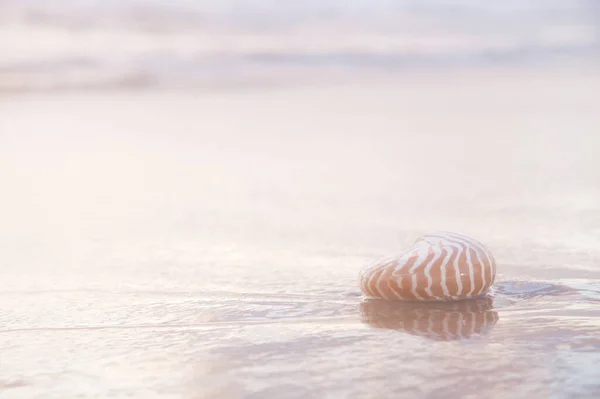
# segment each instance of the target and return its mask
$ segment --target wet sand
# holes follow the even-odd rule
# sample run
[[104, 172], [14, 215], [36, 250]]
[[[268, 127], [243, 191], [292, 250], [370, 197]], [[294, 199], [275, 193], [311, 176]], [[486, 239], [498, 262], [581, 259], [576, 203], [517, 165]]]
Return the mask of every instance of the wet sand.
[[[189, 90], [118, 90], [13, 94], [0, 97], [0, 298], [0, 394], [1, 398], [129, 397], [152, 398], [383, 398], [594, 398], [600, 395], [600, 265], [600, 75], [592, 70], [501, 70], [415, 73], [326, 84]], [[480, 301], [423, 307], [362, 300], [357, 288], [357, 273], [366, 262], [401, 251], [421, 233], [434, 229], [458, 230], [480, 239], [494, 252], [500, 274], [492, 297]]]

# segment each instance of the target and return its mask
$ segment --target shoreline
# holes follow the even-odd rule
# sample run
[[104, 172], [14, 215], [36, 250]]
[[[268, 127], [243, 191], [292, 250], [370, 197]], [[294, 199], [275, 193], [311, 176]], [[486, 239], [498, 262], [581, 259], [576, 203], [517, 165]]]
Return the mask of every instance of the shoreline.
[[[415, 79], [421, 81], [428, 79], [438, 80], [460, 78], [485, 78], [504, 79], [508, 76], [515, 77], [542, 77], [546, 75], [577, 78], [582, 76], [595, 77], [600, 76], [600, 66], [594, 62], [576, 63], [578, 62], [543, 65], [462, 65], [456, 66], [448, 65], [394, 69], [372, 69], [336, 68], [320, 70], [299, 68], [290, 70], [274, 68], [257, 73], [253, 72], [246, 76], [232, 75], [190, 79], [178, 82], [176, 75], [152, 76], [144, 73], [124, 75], [99, 75], [93, 74], [77, 78], [59, 78], [42, 75], [36, 82], [35, 76], [6, 73], [0, 73], [0, 96], [22, 95], [43, 93], [124, 92], [137, 92], [152, 91], [161, 92], [242, 91], [260, 89], [350, 85], [357, 84], [379, 84], [387, 82], [394, 83]], [[20, 81], [24, 83], [14, 83]]]

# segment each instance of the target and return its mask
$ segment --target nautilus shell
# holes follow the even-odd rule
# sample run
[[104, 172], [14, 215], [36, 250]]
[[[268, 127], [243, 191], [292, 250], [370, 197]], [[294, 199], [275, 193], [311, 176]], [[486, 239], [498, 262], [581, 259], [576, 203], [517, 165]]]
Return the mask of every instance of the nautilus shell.
[[486, 294], [494, 281], [496, 270], [495, 260], [489, 250], [478, 241], [462, 234], [446, 232], [434, 232], [423, 236], [416, 240], [414, 246], [399, 256], [391, 259], [376, 262], [360, 272], [360, 289], [366, 296], [391, 300], [418, 301], [446, 301], [480, 297]]
[[467, 339], [488, 333], [497, 322], [499, 318], [498, 314], [493, 308], [493, 299], [488, 297], [462, 301], [423, 303], [411, 303], [378, 299], [370, 299], [361, 303], [360, 308], [362, 321], [374, 328], [389, 329], [395, 330], [437, 341], [446, 341]]

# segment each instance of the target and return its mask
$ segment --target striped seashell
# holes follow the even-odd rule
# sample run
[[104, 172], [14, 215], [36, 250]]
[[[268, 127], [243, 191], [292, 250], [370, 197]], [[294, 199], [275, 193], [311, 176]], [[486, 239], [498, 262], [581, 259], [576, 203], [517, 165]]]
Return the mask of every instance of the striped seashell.
[[377, 262], [360, 271], [360, 289], [366, 296], [391, 300], [416, 301], [445, 301], [479, 297], [486, 294], [494, 281], [496, 270], [495, 260], [489, 250], [477, 240], [461, 234], [446, 232], [433, 232], [417, 239], [413, 247], [398, 257]]
[[493, 308], [493, 302], [491, 298], [485, 297], [462, 301], [423, 303], [410, 303], [377, 299], [370, 299], [361, 303], [360, 309], [362, 321], [374, 328], [389, 329], [395, 330], [437, 341], [446, 341], [468, 339], [478, 335], [483, 335], [489, 332], [499, 319], [498, 313]]

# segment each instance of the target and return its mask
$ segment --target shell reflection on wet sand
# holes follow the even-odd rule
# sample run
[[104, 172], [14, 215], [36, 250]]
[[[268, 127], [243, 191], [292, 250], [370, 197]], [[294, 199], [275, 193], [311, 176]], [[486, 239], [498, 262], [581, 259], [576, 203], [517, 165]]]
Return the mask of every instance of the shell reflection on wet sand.
[[360, 289], [366, 296], [394, 300], [417, 301], [442, 301], [481, 297], [486, 294], [494, 282], [496, 271], [495, 261], [489, 250], [477, 240], [461, 234], [448, 232], [433, 232], [417, 239], [414, 246], [399, 256], [391, 259], [377, 262], [361, 271], [359, 278]]
[[397, 301], [390, 301], [379, 299], [366, 299], [360, 306], [361, 317], [363, 322], [375, 328], [391, 329], [406, 332], [412, 335], [421, 336], [433, 340], [448, 341], [452, 340], [467, 339], [477, 335], [484, 335], [496, 324], [499, 319], [498, 313], [493, 310], [493, 300], [487, 297], [461, 301], [425, 303], [409, 303]]

